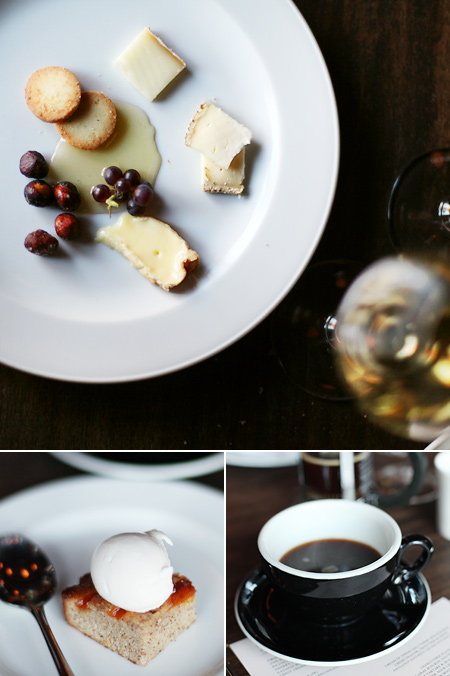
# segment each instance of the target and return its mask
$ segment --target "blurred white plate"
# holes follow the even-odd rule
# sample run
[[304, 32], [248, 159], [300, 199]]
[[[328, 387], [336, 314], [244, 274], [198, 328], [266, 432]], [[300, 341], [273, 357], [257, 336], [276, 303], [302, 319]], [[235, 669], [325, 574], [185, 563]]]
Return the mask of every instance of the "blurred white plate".
[[[94, 549], [103, 539], [118, 532], [141, 531], [157, 528], [166, 532], [174, 542], [169, 554], [175, 570], [190, 578], [197, 590], [197, 618], [194, 624], [147, 665], [153, 676], [223, 676], [224, 627], [224, 581], [223, 572], [224, 550], [224, 510], [223, 495], [218, 491], [199, 485], [183, 482], [168, 483], [128, 482], [89, 477], [79, 477], [37, 486], [0, 502], [1, 533], [18, 531], [41, 545], [55, 565], [59, 579], [59, 590], [76, 583], [82, 574], [89, 571], [90, 559]], [[56, 673], [48, 648], [34, 618], [22, 610], [0, 602], [0, 676], [31, 676]], [[74, 673], [86, 676], [135, 676], [139, 670], [135, 665], [85, 636], [65, 622], [60, 597], [58, 593], [46, 606], [49, 623]]]
[[[70, 381], [97, 382], [129, 381], [169, 373], [197, 362], [225, 348], [258, 324], [285, 296], [305, 268], [322, 235], [335, 192], [339, 155], [339, 129], [334, 95], [326, 65], [312, 33], [291, 0], [134, 0], [127, 6], [115, 0], [66, 0], [63, 11], [58, 0], [3, 2], [0, 26], [0, 61], [9, 64], [2, 72], [2, 130], [2, 181], [8, 198], [2, 202], [0, 269], [1, 360], [8, 365], [37, 374]], [[172, 225], [201, 256], [201, 268], [177, 290], [167, 293], [147, 282], [124, 258], [104, 245], [86, 241], [59, 244], [64, 255], [47, 259], [29, 254], [22, 244], [27, 233], [38, 228], [52, 231], [55, 210], [30, 207], [22, 196], [27, 179], [18, 172], [19, 159], [26, 150], [39, 150], [49, 159], [59, 138], [54, 126], [37, 120], [25, 104], [24, 87], [34, 70], [50, 65], [63, 65], [78, 75], [83, 89], [102, 90], [111, 98], [140, 106], [154, 123], [162, 164], [155, 187], [162, 204], [156, 215]], [[210, 99], [252, 130], [254, 139], [247, 152], [247, 190], [240, 198], [202, 193], [199, 155], [184, 145], [185, 130], [202, 101]], [[187, 62], [187, 71], [156, 101], [150, 103], [129, 84], [112, 62], [147, 24]], [[107, 214], [85, 219], [84, 229], [92, 239], [97, 229], [109, 222]]]
[[447, 429], [437, 438], [426, 447], [425, 450], [450, 450], [450, 428]]
[[231, 465], [247, 467], [278, 467], [293, 466], [299, 463], [299, 452], [270, 451], [258, 452], [233, 452], [227, 451], [226, 456], [227, 464]]
[[[140, 462], [133, 462], [133, 458], [137, 457], [137, 452], [129, 452], [130, 460], [126, 461], [126, 453], [120, 452], [103, 454], [109, 457], [100, 457], [94, 453], [86, 452], [50, 452], [56, 458], [68, 465], [87, 472], [107, 477], [128, 480], [144, 480], [161, 481], [193, 478], [218, 471], [224, 467], [224, 457], [222, 452], [215, 453], [193, 454], [187, 451], [173, 454], [169, 452], [143, 452], [138, 454], [143, 457]], [[159, 462], [152, 461], [152, 456], [158, 456]], [[170, 462], [171, 456], [178, 460]], [[113, 457], [117, 454], [117, 459]]]

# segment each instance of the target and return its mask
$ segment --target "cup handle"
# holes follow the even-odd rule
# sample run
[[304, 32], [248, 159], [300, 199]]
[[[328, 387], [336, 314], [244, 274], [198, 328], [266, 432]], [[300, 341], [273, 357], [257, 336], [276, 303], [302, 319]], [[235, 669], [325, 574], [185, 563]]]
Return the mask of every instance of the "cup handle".
[[[403, 537], [399, 551], [397, 561], [397, 565], [392, 582], [398, 584], [408, 581], [414, 577], [425, 567], [434, 551], [434, 546], [430, 539], [422, 535], [415, 534]], [[413, 546], [420, 546], [423, 550], [416, 560], [412, 563], [408, 563], [402, 560], [402, 556], [407, 549]]]
[[408, 455], [413, 468], [413, 476], [411, 482], [402, 491], [388, 495], [377, 495], [378, 500], [377, 504], [383, 509], [402, 506], [406, 505], [412, 497], [418, 494], [422, 487], [428, 470], [428, 461], [425, 453], [421, 452], [410, 452]]

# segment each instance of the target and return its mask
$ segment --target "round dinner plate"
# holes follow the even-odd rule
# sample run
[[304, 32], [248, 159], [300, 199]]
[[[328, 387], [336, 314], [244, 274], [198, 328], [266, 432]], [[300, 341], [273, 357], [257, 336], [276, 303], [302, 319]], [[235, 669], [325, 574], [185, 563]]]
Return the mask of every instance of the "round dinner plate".
[[[93, 477], [77, 477], [41, 485], [0, 501], [1, 533], [20, 532], [41, 546], [55, 565], [59, 580], [58, 592], [45, 607], [49, 622], [64, 654], [75, 674], [119, 676], [133, 676], [139, 670], [135, 665], [69, 626], [64, 620], [60, 592], [63, 588], [77, 583], [81, 575], [89, 571], [90, 559], [97, 544], [107, 537], [120, 532], [149, 530], [155, 528], [165, 531], [175, 544], [168, 551], [174, 570], [189, 577], [196, 588], [197, 619], [194, 624], [149, 663], [152, 676], [223, 676], [224, 555], [223, 538], [224, 506], [222, 493], [204, 486], [186, 482], [129, 482]], [[38, 626], [33, 617], [22, 610], [0, 602], [0, 676], [31, 676], [54, 673], [54, 665]]]
[[[335, 98], [325, 62], [311, 31], [291, 0], [132, 0], [128, 5], [112, 0], [66, 0], [63, 12], [59, 0], [24, 1], [4, 3], [0, 25], [0, 59], [9, 64], [2, 75], [2, 177], [6, 197], [2, 203], [0, 266], [1, 362], [19, 369], [57, 379], [86, 382], [122, 382], [166, 374], [201, 361], [233, 343], [263, 320], [290, 290], [306, 266], [321, 237], [333, 201], [339, 162], [339, 130]], [[83, 238], [75, 242], [60, 242], [60, 256], [42, 257], [30, 254], [23, 245], [26, 234], [39, 228], [52, 232], [56, 210], [30, 207], [22, 195], [28, 180], [18, 172], [19, 159], [26, 150], [38, 150], [50, 159], [59, 138], [54, 126], [36, 119], [25, 103], [24, 88], [31, 73], [47, 65], [62, 65], [76, 73], [84, 90], [102, 90], [114, 101], [124, 101], [143, 108], [156, 130], [156, 142], [163, 161], [156, 181], [157, 217], [173, 226], [202, 258], [200, 268], [178, 288], [168, 293], [146, 281], [120, 254], [94, 241], [97, 229], [110, 223], [107, 214], [83, 217]], [[193, 116], [203, 102], [209, 99], [251, 130], [254, 138], [246, 151], [246, 189], [242, 196], [203, 193], [201, 186], [199, 154], [184, 145], [185, 132]], [[148, 102], [112, 64], [146, 25], [188, 63], [186, 69], [156, 101]]]
[[53, 456], [68, 465], [87, 472], [111, 478], [130, 480], [144, 480], [161, 481], [193, 478], [221, 470], [224, 465], [224, 453], [191, 453], [187, 451], [175, 453], [167, 452], [112, 452], [108, 453], [84, 452], [66, 452], [51, 452]]

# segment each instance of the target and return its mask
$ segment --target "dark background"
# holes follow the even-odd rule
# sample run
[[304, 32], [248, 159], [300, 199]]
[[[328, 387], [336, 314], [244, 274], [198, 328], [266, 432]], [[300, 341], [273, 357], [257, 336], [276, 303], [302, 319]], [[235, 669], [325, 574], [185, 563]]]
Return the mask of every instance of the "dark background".
[[[7, 367], [0, 367], [0, 427], [3, 449], [418, 449], [422, 446], [393, 436], [370, 424], [350, 403], [331, 403], [309, 396], [288, 380], [272, 352], [269, 317], [246, 337], [213, 358], [175, 374], [135, 383], [112, 385], [87, 385], [57, 382], [29, 375]], [[341, 135], [341, 165], [335, 201], [326, 230], [312, 261], [351, 257], [365, 263], [392, 252], [386, 225], [386, 211], [390, 189], [401, 168], [415, 156], [432, 148], [449, 145], [450, 98], [450, 0], [295, 0], [312, 30], [328, 65], [337, 100]]]

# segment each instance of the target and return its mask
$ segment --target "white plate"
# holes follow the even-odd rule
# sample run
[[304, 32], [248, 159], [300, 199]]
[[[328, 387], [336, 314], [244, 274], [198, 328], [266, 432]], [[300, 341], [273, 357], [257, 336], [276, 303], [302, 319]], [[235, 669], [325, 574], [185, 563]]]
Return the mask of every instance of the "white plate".
[[232, 466], [269, 468], [294, 466], [298, 464], [300, 455], [299, 452], [287, 452], [279, 451], [273, 452], [269, 451], [261, 452], [245, 452], [239, 451], [233, 452], [227, 451], [226, 456], [227, 464]]
[[[151, 462], [152, 452], [146, 453], [148, 462], [144, 464], [128, 462], [98, 457], [93, 453], [67, 452], [51, 452], [55, 457], [67, 464], [78, 469], [111, 478], [130, 480], [145, 480], [160, 481], [193, 478], [220, 470], [224, 465], [224, 453], [218, 453], [206, 454], [202, 457], [189, 459], [190, 452], [184, 451], [185, 460], [181, 462], [169, 462], [156, 464]], [[169, 457], [170, 452], [166, 452]]]
[[[42, 546], [55, 565], [59, 579], [59, 589], [76, 583], [81, 575], [89, 570], [90, 557], [96, 545], [106, 537], [121, 531], [140, 531], [156, 528], [164, 530], [173, 540], [170, 557], [175, 569], [191, 579], [197, 590], [197, 620], [190, 628], [173, 642], [148, 665], [152, 676], [223, 676], [224, 632], [223, 524], [224, 520], [223, 495], [218, 491], [199, 485], [183, 482], [166, 483], [126, 482], [89, 477], [78, 477], [39, 486], [3, 500], [0, 504], [1, 532], [19, 531]], [[32, 676], [56, 672], [50, 655], [35, 619], [23, 610], [0, 603], [0, 676]], [[59, 593], [46, 606], [48, 621], [75, 675], [137, 676], [141, 669], [72, 628], [64, 620]]]
[[[1, 361], [32, 373], [73, 381], [99, 382], [126, 381], [169, 373], [202, 360], [231, 344], [259, 323], [285, 296], [306, 266], [321, 237], [334, 196], [339, 156], [339, 135], [336, 105], [328, 71], [316, 42], [304, 20], [290, 0], [132, 0], [127, 6], [115, 0], [67, 0], [62, 11], [59, 0], [24, 1], [4, 4], [0, 26], [0, 61], [10, 64], [2, 76], [3, 113], [2, 180], [8, 197], [2, 201], [0, 267]], [[158, 216], [173, 225], [201, 255], [202, 268], [176, 292], [167, 293], [147, 282], [123, 257], [103, 245], [89, 242], [60, 243], [66, 255], [48, 259], [31, 255], [22, 244], [27, 233], [38, 228], [52, 231], [55, 210], [30, 207], [21, 195], [28, 180], [18, 172], [19, 157], [30, 148], [50, 157], [59, 137], [54, 127], [35, 118], [24, 102], [24, 87], [31, 72], [48, 65], [62, 65], [76, 72], [84, 89], [103, 90], [109, 97], [143, 107], [154, 125], [163, 166], [154, 186], [164, 205]], [[247, 191], [241, 198], [201, 192], [198, 154], [184, 146], [184, 135], [189, 122], [203, 100], [210, 99], [252, 130], [254, 138], [248, 152]], [[151, 103], [142, 97], [113, 65], [114, 59], [147, 24], [188, 63], [188, 72], [159, 100]], [[107, 214], [90, 218], [84, 226], [91, 236], [108, 221]]]
[[425, 450], [450, 450], [450, 428], [446, 428], [443, 433], [425, 448]]

